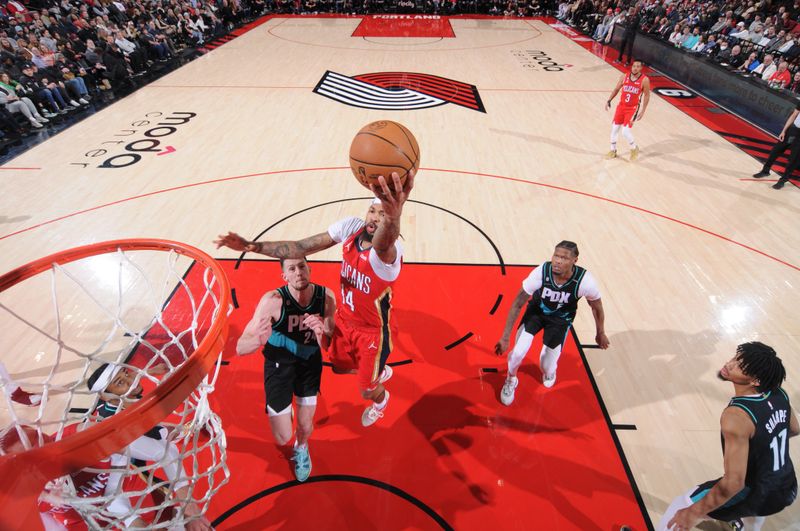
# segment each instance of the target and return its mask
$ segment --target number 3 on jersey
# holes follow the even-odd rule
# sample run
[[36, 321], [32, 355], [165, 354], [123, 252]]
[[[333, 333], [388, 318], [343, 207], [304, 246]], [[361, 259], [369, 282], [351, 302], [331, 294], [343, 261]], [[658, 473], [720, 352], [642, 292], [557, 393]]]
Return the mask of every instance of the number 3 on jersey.
[[353, 295], [352, 290], [345, 291], [344, 287], [342, 287], [342, 302], [350, 307], [350, 311], [355, 312], [353, 300]]
[[631, 96], [631, 94], [630, 93], [626, 93], [625, 96], [625, 101], [626, 103], [630, 102]]

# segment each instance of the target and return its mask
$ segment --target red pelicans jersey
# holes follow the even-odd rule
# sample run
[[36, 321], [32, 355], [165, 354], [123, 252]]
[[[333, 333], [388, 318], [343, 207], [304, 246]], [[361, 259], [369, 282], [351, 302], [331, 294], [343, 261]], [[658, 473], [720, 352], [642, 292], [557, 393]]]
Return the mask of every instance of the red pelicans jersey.
[[[85, 499], [112, 496], [116, 493], [122, 473], [117, 473], [112, 476], [112, 468], [124, 468], [128, 462], [128, 458], [119, 454], [113, 454], [108, 458], [100, 461], [88, 468], [76, 471], [70, 474], [76, 497]], [[89, 529], [81, 514], [70, 505], [58, 505], [53, 498], [44, 497], [38, 501], [39, 510], [44, 521], [48, 523], [45, 527], [50, 529], [83, 531]], [[107, 501], [98, 503], [97, 508], [105, 506], [110, 512], [126, 515], [131, 508], [130, 504], [123, 494], [109, 504]], [[79, 423], [67, 426], [63, 431], [62, 438], [73, 434], [78, 431]], [[130, 524], [136, 518], [130, 517]], [[126, 478], [125, 484], [129, 483]]]
[[402, 261], [402, 247], [396, 241], [397, 256], [393, 264], [386, 264], [382, 262], [373, 248], [362, 249], [357, 241], [365, 226], [363, 219], [353, 217], [338, 221], [329, 227], [328, 233], [335, 241], [343, 243], [343, 254], [341, 270], [341, 302], [338, 306], [336, 320], [340, 319], [351, 326], [360, 327], [379, 328], [388, 327], [391, 309], [392, 285], [399, 275]]
[[625, 75], [625, 76], [621, 90], [621, 96], [619, 106], [634, 108], [638, 107], [643, 89], [642, 85], [645, 78], [644, 74], [640, 74], [635, 80], [632, 79], [630, 73]]

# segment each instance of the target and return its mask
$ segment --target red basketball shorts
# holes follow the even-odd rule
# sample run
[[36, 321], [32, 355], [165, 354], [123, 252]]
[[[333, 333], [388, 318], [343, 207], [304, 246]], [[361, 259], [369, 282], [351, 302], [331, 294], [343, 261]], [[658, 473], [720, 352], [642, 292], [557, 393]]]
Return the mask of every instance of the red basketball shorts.
[[633, 107], [618, 105], [614, 115], [613, 124], [617, 125], [621, 125], [625, 127], [632, 127], [639, 107]]
[[359, 390], [364, 391], [372, 391], [376, 386], [392, 348], [392, 333], [388, 327], [372, 328], [353, 327], [344, 322], [338, 321], [336, 325], [331, 341], [329, 356], [331, 363], [338, 369], [357, 371]]

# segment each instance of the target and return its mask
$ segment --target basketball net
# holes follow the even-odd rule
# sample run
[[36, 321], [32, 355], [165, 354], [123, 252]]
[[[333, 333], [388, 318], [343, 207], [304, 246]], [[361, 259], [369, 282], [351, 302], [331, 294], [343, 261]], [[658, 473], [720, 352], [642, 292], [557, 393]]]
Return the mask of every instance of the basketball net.
[[[75, 249], [33, 262], [0, 278], [0, 323], [13, 341], [0, 356], [0, 463], [17, 463], [3, 472], [17, 474], [16, 483], [26, 483], [26, 474], [44, 476], [47, 482], [33, 490], [40, 519], [66, 523], [81, 519], [92, 529], [179, 529], [192, 520], [202, 518], [213, 496], [229, 479], [224, 431], [208, 400], [217, 380], [231, 306], [229, 285], [222, 270], [208, 255], [190, 246], [159, 240], [122, 240]], [[26, 494], [23, 488], [15, 498], [14, 481], [0, 478], [0, 513], [13, 512]], [[106, 370], [115, 377], [99, 391], [91, 389], [90, 377]], [[127, 376], [120, 395], [109, 391], [119, 388], [119, 375]]]

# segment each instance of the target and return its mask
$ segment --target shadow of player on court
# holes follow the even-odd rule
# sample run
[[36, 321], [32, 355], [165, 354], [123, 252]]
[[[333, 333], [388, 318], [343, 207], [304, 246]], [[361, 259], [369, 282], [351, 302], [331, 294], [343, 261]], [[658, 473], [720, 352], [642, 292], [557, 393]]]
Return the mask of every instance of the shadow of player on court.
[[[509, 415], [500, 415], [484, 405], [457, 395], [469, 389], [458, 381], [427, 393], [409, 409], [408, 418], [430, 444], [436, 455], [432, 466], [461, 482], [467, 491], [450, 490], [446, 498], [434, 504], [448, 520], [462, 510], [460, 496], [469, 495], [480, 505], [496, 506], [503, 490], [487, 478], [502, 478], [503, 487], [515, 487], [527, 493], [517, 500], [523, 505], [530, 494], [552, 507], [562, 518], [569, 520], [582, 530], [603, 529], [594, 521], [598, 513], [584, 510], [578, 500], [592, 496], [597, 491], [624, 492], [630, 488], [625, 481], [586, 466], [568, 458], [574, 441], [591, 440], [590, 436], [571, 427], [551, 425], [541, 418], [534, 421]], [[536, 512], [521, 507], [516, 517], [528, 522], [542, 522]], [[543, 451], [542, 447], [562, 447], [557, 453]], [[431, 504], [437, 494], [431, 493], [426, 498]], [[550, 439], [549, 443], [543, 444], [545, 438]], [[429, 479], [435, 476], [429, 471]]]
[[615, 369], [634, 364], [625, 361], [625, 356], [647, 359], [647, 371], [651, 382], [657, 382], [664, 374], [683, 375], [681, 380], [674, 382], [666, 389], [653, 385], [630, 386], [624, 389], [624, 398], [608, 400], [606, 404], [609, 414], [613, 420], [622, 422], [626, 411], [645, 404], [669, 401], [682, 394], [696, 392], [699, 384], [708, 392], [720, 395], [721, 400], [726, 400], [728, 389], [723, 386], [711, 387], [699, 383], [700, 377], [711, 377], [734, 354], [735, 346], [728, 352], [720, 352], [718, 344], [721, 340], [719, 333], [712, 330], [705, 330], [694, 333], [687, 333], [674, 330], [628, 330], [609, 335], [612, 347], [616, 352], [615, 357], [606, 359], [588, 353], [589, 362], [598, 385], [612, 389]]
[[583, 155], [601, 156], [606, 153], [594, 151], [581, 148], [577, 145], [559, 141], [549, 137], [535, 135], [525, 132], [507, 130], [491, 128], [490, 132], [501, 135], [514, 137], [523, 140], [528, 143], [549, 145], [560, 151]]
[[[548, 393], [533, 393], [517, 407], [510, 408], [500, 405], [498, 395], [504, 376], [498, 373], [483, 373], [481, 368], [498, 360], [484, 344], [488, 337], [479, 342], [466, 342], [447, 351], [442, 346], [463, 333], [439, 317], [417, 311], [403, 311], [403, 317], [415, 332], [409, 338], [423, 358], [415, 368], [421, 367], [423, 362], [432, 366], [424, 372], [446, 375], [440, 380], [427, 378], [435, 387], [422, 393], [408, 409], [408, 420], [430, 447], [427, 452], [417, 449], [413, 463], [428, 470], [426, 481], [435, 484], [424, 498], [450, 522], [457, 514], [503, 503], [497, 477], [507, 486], [527, 492], [516, 502], [528, 506], [529, 494], [539, 499], [534, 505], [544, 504], [559, 514], [554, 519], [567, 519], [583, 530], [602, 529], [594, 520], [597, 515], [597, 507], [586, 511], [577, 501], [598, 491], [623, 493], [631, 491], [627, 481], [571, 459], [581, 443], [590, 445], [593, 437], [581, 427], [597, 420], [570, 397], [572, 385], [569, 381]], [[540, 516], [530, 512], [522, 517], [521, 521], [545, 523]], [[539, 370], [531, 364], [524, 364], [522, 371], [534, 379]], [[561, 402], [570, 421], [565, 422], [555, 405]]]

